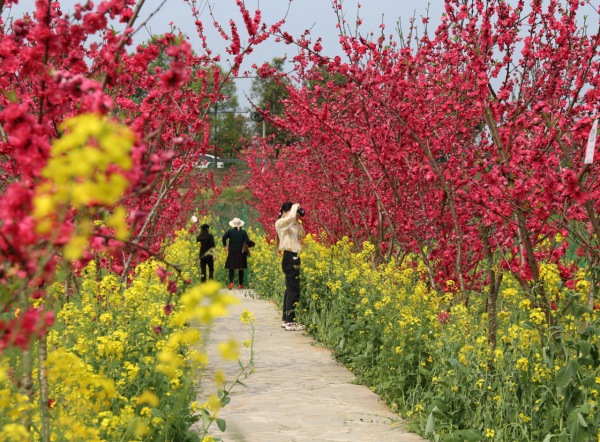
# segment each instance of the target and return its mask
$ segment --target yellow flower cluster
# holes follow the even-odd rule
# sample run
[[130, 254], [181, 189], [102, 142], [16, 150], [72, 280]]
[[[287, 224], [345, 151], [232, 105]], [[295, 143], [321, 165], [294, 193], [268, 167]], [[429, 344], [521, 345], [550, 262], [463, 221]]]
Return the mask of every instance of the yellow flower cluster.
[[[64, 121], [61, 127], [66, 133], [52, 144], [51, 156], [42, 172], [45, 181], [37, 188], [33, 203], [34, 207], [33, 214], [38, 221], [37, 233], [50, 233], [57, 222], [61, 223], [69, 210], [74, 209], [79, 212], [92, 204], [109, 207], [118, 202], [129, 184], [123, 174], [112, 169], [117, 166], [123, 171], [131, 168], [130, 150], [134, 142], [134, 134], [127, 127], [95, 114], [83, 114]], [[92, 217], [100, 215], [99, 208], [95, 207], [92, 211], [99, 212], [98, 215], [80, 213], [76, 223], [76, 231], [65, 247], [65, 255], [67, 259], [75, 259], [80, 257], [86, 245], [93, 226]], [[116, 238], [126, 239], [128, 235], [127, 216], [126, 210], [121, 206], [115, 206], [110, 214], [103, 213], [105, 223], [114, 228]]]
[[[595, 356], [597, 337], [588, 332], [600, 323], [600, 311], [589, 312], [591, 270], [581, 269], [575, 275], [575, 290], [565, 287], [557, 264], [540, 263], [540, 285], [525, 291], [522, 283], [509, 273], [504, 273], [494, 311], [489, 309], [489, 287], [483, 287], [481, 293], [460, 294], [456, 281], [444, 281], [438, 292], [430, 279], [429, 264], [417, 256], [406, 255], [400, 263], [393, 256], [386, 262], [378, 262], [374, 246], [367, 242], [358, 247], [347, 237], [334, 244], [326, 244], [327, 235], [306, 237], [302, 254], [302, 280], [301, 315], [311, 334], [334, 351], [363, 382], [403, 410], [405, 416], [418, 417], [422, 407], [429, 409], [442, 402], [450, 409], [475, 410], [465, 428], [479, 428], [485, 438], [492, 440], [515, 440], [530, 431], [530, 425], [539, 425], [538, 414], [545, 413], [550, 405], [539, 396], [543, 392], [560, 392], [553, 383], [570, 378], [565, 368], [572, 356], [588, 363], [571, 381], [588, 401], [586, 424], [596, 418], [598, 388], [589, 384], [599, 372], [597, 366], [589, 363]], [[257, 241], [260, 252], [252, 263], [253, 280], [259, 293], [280, 302], [283, 294], [283, 279], [277, 254], [267, 241]], [[553, 352], [553, 342], [569, 343], [558, 352]], [[523, 432], [507, 433], [508, 425]], [[520, 390], [524, 400], [519, 399], [515, 393]], [[552, 330], [547, 326], [551, 321], [556, 327]], [[445, 420], [433, 413], [436, 420]], [[417, 422], [425, 424], [422, 416]]]
[[[196, 401], [197, 389], [202, 377], [198, 368], [207, 364], [207, 329], [214, 319], [227, 314], [227, 307], [237, 300], [215, 282], [191, 286], [181, 294], [171, 294], [168, 289], [168, 281], [162, 281], [157, 272], [158, 268], [167, 266], [152, 259], [138, 265], [129, 284], [121, 283], [118, 277], [96, 266], [96, 261], [90, 261], [77, 280], [78, 294], [65, 299], [61, 286], [51, 286], [51, 295], [57, 308], [56, 321], [47, 338], [48, 355], [44, 366], [48, 383], [48, 397], [51, 402], [49, 420], [51, 440], [92, 441], [119, 440], [169, 440], [166, 435], [182, 441], [186, 435], [174, 433], [174, 428], [185, 429], [184, 422], [193, 420], [191, 414], [200, 410]], [[39, 389], [31, 398], [21, 395], [11, 375], [16, 360], [0, 360], [0, 440], [40, 440], [39, 430], [42, 417], [39, 406]], [[179, 269], [170, 269], [170, 279], [175, 279], [183, 287], [182, 279], [189, 276], [194, 282], [199, 279], [196, 259], [183, 259], [192, 254], [195, 245], [189, 235], [178, 234], [174, 242], [166, 248], [165, 261], [178, 263]], [[225, 358], [232, 359], [238, 356], [241, 345], [231, 340], [216, 346]], [[221, 405], [220, 399], [208, 399], [206, 411], [217, 410]], [[251, 312], [244, 311], [241, 321], [251, 324], [254, 320]], [[22, 425], [30, 415], [32, 426]], [[252, 340], [247, 340], [243, 346], [252, 347]]]
[[28, 428], [22, 424], [22, 417], [30, 414], [34, 408], [28, 397], [19, 392], [11, 381], [9, 374], [12, 371], [5, 360], [0, 362], [0, 440], [29, 442], [32, 438]]

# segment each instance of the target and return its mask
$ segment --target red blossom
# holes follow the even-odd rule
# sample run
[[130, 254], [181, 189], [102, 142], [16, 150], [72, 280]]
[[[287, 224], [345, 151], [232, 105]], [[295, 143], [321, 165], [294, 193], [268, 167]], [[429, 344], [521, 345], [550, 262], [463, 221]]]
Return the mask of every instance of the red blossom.
[[[0, 86], [5, 93], [0, 95], [0, 157], [2, 161], [0, 182], [0, 281], [7, 286], [22, 286], [27, 299], [44, 297], [43, 287], [13, 283], [43, 273], [44, 283], [52, 284], [65, 247], [82, 221], [89, 222], [93, 232], [82, 258], [68, 264], [76, 276], [93, 258], [101, 267], [120, 273], [127, 281], [138, 262], [160, 253], [176, 230], [186, 225], [191, 207], [197, 213], [207, 209], [197, 206], [197, 196], [212, 184], [208, 177], [192, 173], [194, 156], [208, 150], [210, 127], [204, 113], [207, 106], [225, 97], [197, 87], [199, 73], [220, 71], [204, 39], [202, 55], [196, 55], [183, 35], [166, 34], [149, 44], [131, 47], [133, 27], [119, 26], [133, 17], [133, 0], [106, 0], [74, 5], [72, 12], [61, 12], [60, 2], [37, 1], [27, 5], [29, 16], [8, 21], [0, 37]], [[131, 227], [131, 241], [127, 244], [112, 238], [113, 230], [102, 226], [113, 207], [103, 207], [95, 201], [77, 211], [66, 202], [43, 221], [51, 223], [51, 233], [42, 236], [36, 232], [39, 221], [32, 216], [34, 198], [48, 160], [52, 143], [66, 133], [62, 124], [66, 119], [84, 113], [105, 115], [129, 127], [136, 139], [131, 154], [132, 168], [123, 173], [131, 184], [119, 202], [128, 210]], [[53, 315], [30, 308], [17, 317], [0, 321], [0, 350], [10, 346], [26, 347], [52, 325]], [[231, 22], [233, 49], [238, 65], [250, 48], [266, 38], [260, 12], [249, 15], [243, 13], [244, 27], [254, 35], [240, 35], [236, 22]], [[168, 69], [151, 68], [165, 56], [172, 58]], [[217, 91], [228, 76], [217, 75], [213, 87]], [[6, 312], [15, 311], [11, 300], [1, 307]], [[196, 9], [191, 11], [201, 33], [202, 28]], [[162, 269], [156, 272], [165, 283], [169, 273]], [[176, 292], [176, 285], [170, 282], [169, 289]], [[216, 196], [221, 187], [212, 186]], [[6, 7], [16, 2], [7, 0]], [[68, 296], [76, 289], [70, 288]]]
[[174, 311], [174, 305], [170, 303], [169, 303], [163, 306], [163, 308], [164, 313], [168, 316], [169, 315]]
[[171, 275], [171, 272], [166, 271], [165, 267], [159, 266], [156, 271], [156, 273], [159, 277], [161, 281], [161, 282], [165, 283], [166, 281], [168, 276]]
[[438, 320], [440, 324], [446, 324], [447, 322], [450, 318], [450, 312], [446, 311], [445, 311], [438, 313]]
[[46, 333], [47, 329], [53, 325], [54, 321], [54, 316], [52, 312], [44, 311], [38, 309], [30, 308], [23, 313], [20, 313], [13, 319], [9, 321], [0, 320], [0, 352], [10, 346], [19, 347], [24, 350], [28, 349], [31, 341], [40, 337]]
[[[564, 225], [577, 226], [573, 231], [598, 233], [589, 203], [600, 195], [600, 183], [587, 177], [597, 175], [597, 161], [590, 176], [581, 161], [591, 119], [600, 104], [597, 87], [599, 39], [575, 32], [576, 1], [548, 13], [538, 1], [529, 12], [503, 1], [472, 2], [472, 9], [455, 0], [446, 0], [443, 21], [435, 33], [416, 38], [413, 45], [400, 44], [389, 37], [375, 43], [342, 31], [338, 46], [347, 59], [315, 57], [318, 41], [311, 42], [308, 33], [297, 39], [281, 33], [284, 42], [297, 42], [300, 51], [294, 58], [294, 71], [284, 80], [306, 86], [289, 87], [279, 115], [264, 113], [267, 121], [289, 135], [290, 143], [263, 142], [246, 154], [252, 177], [248, 186], [256, 198], [260, 219], [273, 235], [272, 225], [281, 205], [291, 195], [302, 195], [308, 209], [306, 227], [328, 231], [328, 242], [349, 236], [357, 244], [378, 237], [378, 257], [412, 252], [426, 258], [430, 268], [426, 279], [440, 292], [446, 280], [456, 281], [461, 293], [480, 290], [492, 275], [481, 273], [481, 262], [491, 255], [500, 268], [510, 272], [532, 288], [542, 286], [539, 262], [566, 262], [567, 248], [545, 249], [537, 246], [564, 229]], [[257, 69], [257, 75], [283, 84], [282, 75], [265, 64]], [[589, 238], [585, 253], [597, 255], [598, 240]], [[594, 91], [577, 98], [569, 85]], [[342, 15], [341, 6], [333, 7]]]
[[178, 292], [178, 287], [175, 281], [171, 280], [168, 283], [167, 288], [168, 292], [173, 294]]

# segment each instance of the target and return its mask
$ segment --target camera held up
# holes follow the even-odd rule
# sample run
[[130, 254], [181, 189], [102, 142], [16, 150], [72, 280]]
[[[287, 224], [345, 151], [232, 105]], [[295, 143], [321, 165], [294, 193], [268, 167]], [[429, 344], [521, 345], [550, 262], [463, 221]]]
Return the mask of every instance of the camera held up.
[[305, 210], [300, 207], [297, 210], [297, 215], [301, 217], [305, 215]]

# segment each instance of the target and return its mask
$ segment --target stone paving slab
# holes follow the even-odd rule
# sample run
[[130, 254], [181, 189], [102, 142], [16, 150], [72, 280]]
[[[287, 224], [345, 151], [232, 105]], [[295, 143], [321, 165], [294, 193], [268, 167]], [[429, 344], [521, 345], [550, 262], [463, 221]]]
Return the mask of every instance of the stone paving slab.
[[[314, 340], [300, 332], [290, 332], [281, 328], [281, 314], [271, 301], [255, 299], [251, 291], [232, 291], [242, 302], [232, 308], [230, 316], [217, 321], [211, 334], [211, 342], [221, 342], [233, 338], [241, 342], [248, 338], [247, 325], [241, 323], [238, 316], [245, 308], [254, 313], [255, 321], [255, 372], [244, 381], [246, 387], [237, 385], [231, 395], [231, 403], [222, 409], [219, 416], [227, 421], [226, 433], [222, 433], [215, 427], [210, 433], [228, 442], [238, 441], [255, 442], [292, 442], [325, 441], [336, 442], [375, 441], [413, 442], [426, 440], [415, 434], [406, 432], [401, 419], [389, 410], [368, 387], [353, 384], [355, 377], [348, 369], [333, 359], [330, 350], [314, 345]], [[229, 381], [239, 370], [238, 363], [225, 363], [210, 350], [209, 358], [226, 373], [226, 377]], [[248, 359], [249, 355], [244, 353], [241, 360]], [[208, 390], [213, 386], [204, 385]]]

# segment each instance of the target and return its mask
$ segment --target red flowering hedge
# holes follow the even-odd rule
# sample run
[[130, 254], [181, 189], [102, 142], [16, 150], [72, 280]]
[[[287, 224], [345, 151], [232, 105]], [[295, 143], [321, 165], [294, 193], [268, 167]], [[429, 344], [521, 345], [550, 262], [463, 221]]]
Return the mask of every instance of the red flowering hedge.
[[[264, 224], [271, 227], [282, 202], [291, 199], [308, 208], [307, 222], [315, 230], [324, 230], [335, 240], [347, 234], [357, 245], [366, 239], [378, 245], [380, 259], [415, 252], [427, 263], [431, 285], [441, 291], [447, 279], [456, 282], [457, 299], [467, 302], [470, 293], [478, 293], [486, 286], [494, 300], [504, 271], [513, 274], [551, 323], [550, 300], [545, 293], [539, 267], [540, 262], [558, 263], [565, 285], [572, 283], [574, 262], [589, 269], [588, 278], [592, 281], [591, 300], [597, 291], [600, 236], [598, 162], [583, 164], [588, 136], [600, 109], [600, 71], [598, 14], [594, 15], [589, 29], [582, 27], [582, 1], [516, 2], [469, 0], [445, 0], [445, 13], [436, 32], [419, 36], [415, 22], [400, 40], [384, 34], [368, 38], [350, 31], [341, 19], [340, 45], [345, 56], [328, 57], [307, 34], [298, 39], [282, 34], [283, 42], [298, 46], [292, 77], [288, 91], [284, 115], [264, 115], [289, 135], [289, 146], [272, 145], [267, 142], [247, 155], [254, 172], [249, 186], [257, 197]], [[278, 74], [263, 68], [258, 71], [278, 82]], [[569, 241], [555, 241], [558, 233]], [[335, 5], [341, 18], [343, 5]]]
[[[208, 111], [213, 103], [224, 100], [220, 86], [237, 74], [244, 56], [281, 26], [263, 24], [259, 10], [251, 16], [241, 0], [236, 2], [242, 30], [231, 19], [229, 29], [220, 28], [221, 36], [228, 41], [228, 52], [236, 56], [232, 68], [223, 74], [207, 43], [199, 10], [189, 1], [190, 12], [203, 45], [196, 54], [184, 35], [172, 32], [152, 39], [146, 44], [133, 46], [133, 35], [145, 24], [140, 14], [143, 3], [132, 0], [109, 0], [76, 4], [71, 13], [64, 12], [60, 1], [37, 0], [23, 16], [12, 18], [10, 11], [16, 0], [0, 1], [0, 152], [0, 302], [6, 315], [0, 318], [0, 347], [18, 345], [26, 349], [32, 337], [40, 337], [52, 322], [51, 305], [31, 301], [45, 297], [45, 289], [60, 275], [79, 270], [93, 258], [103, 268], [127, 278], [136, 265], [150, 256], [161, 257], [164, 241], [186, 223], [192, 210], [202, 212], [197, 195], [209, 187], [216, 196], [220, 191], [209, 174], [194, 171], [197, 156], [211, 148]], [[78, 125], [64, 125], [73, 117], [91, 115], [78, 133]], [[127, 132], [111, 128], [113, 123], [127, 127]], [[76, 290], [64, 277], [67, 290]], [[14, 309], [22, 312], [15, 318]]]

